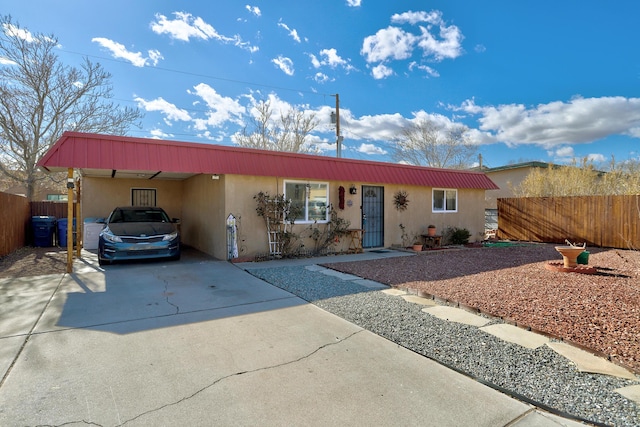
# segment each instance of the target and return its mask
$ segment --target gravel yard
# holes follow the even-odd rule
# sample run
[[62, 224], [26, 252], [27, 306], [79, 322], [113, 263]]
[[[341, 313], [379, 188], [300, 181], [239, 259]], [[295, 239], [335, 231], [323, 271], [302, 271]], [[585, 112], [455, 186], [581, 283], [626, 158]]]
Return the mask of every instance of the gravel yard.
[[614, 361], [640, 373], [640, 251], [589, 248], [589, 265], [597, 267], [599, 273], [594, 275], [554, 272], [543, 268], [548, 261], [559, 261], [561, 257], [550, 244], [532, 244], [521, 246], [453, 250], [425, 251], [413, 256], [371, 261], [325, 264], [330, 268], [400, 288], [412, 289], [426, 295], [432, 295], [478, 309], [482, 312], [585, 347], [610, 357]]

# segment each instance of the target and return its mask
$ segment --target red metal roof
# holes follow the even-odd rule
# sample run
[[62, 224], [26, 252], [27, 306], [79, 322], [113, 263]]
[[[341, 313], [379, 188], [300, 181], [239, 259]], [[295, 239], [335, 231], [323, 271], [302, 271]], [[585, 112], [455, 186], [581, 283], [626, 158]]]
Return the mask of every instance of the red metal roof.
[[161, 174], [156, 177], [161, 179], [163, 173], [196, 174], [232, 174], [254, 176], [274, 176], [287, 178], [361, 182], [366, 183], [393, 184], [462, 189], [499, 189], [483, 172], [421, 167], [397, 164], [262, 150], [206, 144], [85, 133], [65, 132], [38, 163], [39, 166], [51, 171], [67, 170], [68, 168], [116, 171], [137, 171]]

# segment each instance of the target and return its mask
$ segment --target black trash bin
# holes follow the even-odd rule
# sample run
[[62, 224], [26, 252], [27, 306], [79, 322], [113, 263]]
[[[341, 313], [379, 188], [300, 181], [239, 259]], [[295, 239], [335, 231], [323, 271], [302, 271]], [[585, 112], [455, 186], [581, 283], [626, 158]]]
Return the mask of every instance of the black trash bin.
[[54, 235], [56, 224], [56, 217], [52, 216], [32, 216], [32, 227], [34, 238], [34, 246], [39, 247], [50, 247], [54, 246]]
[[[67, 247], [67, 236], [68, 218], [61, 218], [57, 220], [58, 244], [58, 246], [63, 247]], [[73, 244], [76, 245], [76, 221], [74, 217], [72, 227], [73, 227], [72, 231], [73, 235]]]

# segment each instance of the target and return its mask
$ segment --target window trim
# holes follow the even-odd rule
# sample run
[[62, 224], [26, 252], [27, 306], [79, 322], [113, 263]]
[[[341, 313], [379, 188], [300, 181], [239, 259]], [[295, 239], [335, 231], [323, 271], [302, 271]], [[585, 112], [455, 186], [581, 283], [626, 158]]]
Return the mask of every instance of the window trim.
[[284, 180], [283, 185], [283, 194], [286, 199], [291, 200], [291, 198], [287, 196], [286, 189], [288, 184], [300, 184], [304, 186], [308, 184], [325, 185], [326, 203], [326, 210], [324, 219], [308, 219], [309, 198], [305, 197], [305, 203], [304, 218], [296, 218], [294, 222], [296, 224], [311, 224], [315, 223], [324, 224], [329, 222], [330, 192], [330, 185], [328, 181], [313, 181], [291, 180]]
[[[458, 190], [450, 188], [432, 188], [432, 213], [457, 213], [458, 211], [459, 200], [458, 197]], [[454, 192], [455, 196], [455, 210], [448, 210], [446, 202], [447, 198], [447, 192]], [[435, 204], [435, 191], [443, 191], [443, 209], [436, 209]]]

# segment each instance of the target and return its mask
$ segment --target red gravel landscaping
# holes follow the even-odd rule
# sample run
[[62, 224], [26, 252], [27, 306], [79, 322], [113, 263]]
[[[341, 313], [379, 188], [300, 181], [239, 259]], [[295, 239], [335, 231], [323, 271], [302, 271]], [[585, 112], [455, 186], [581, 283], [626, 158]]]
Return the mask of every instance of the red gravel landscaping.
[[557, 337], [610, 357], [613, 361], [640, 373], [640, 251], [589, 248], [589, 265], [597, 268], [597, 275], [557, 272], [544, 269], [547, 261], [560, 261], [561, 257], [551, 244], [530, 244], [521, 246], [425, 251], [409, 257], [394, 257], [380, 260], [324, 264], [328, 267], [399, 288], [405, 288], [462, 304], [524, 327]]

